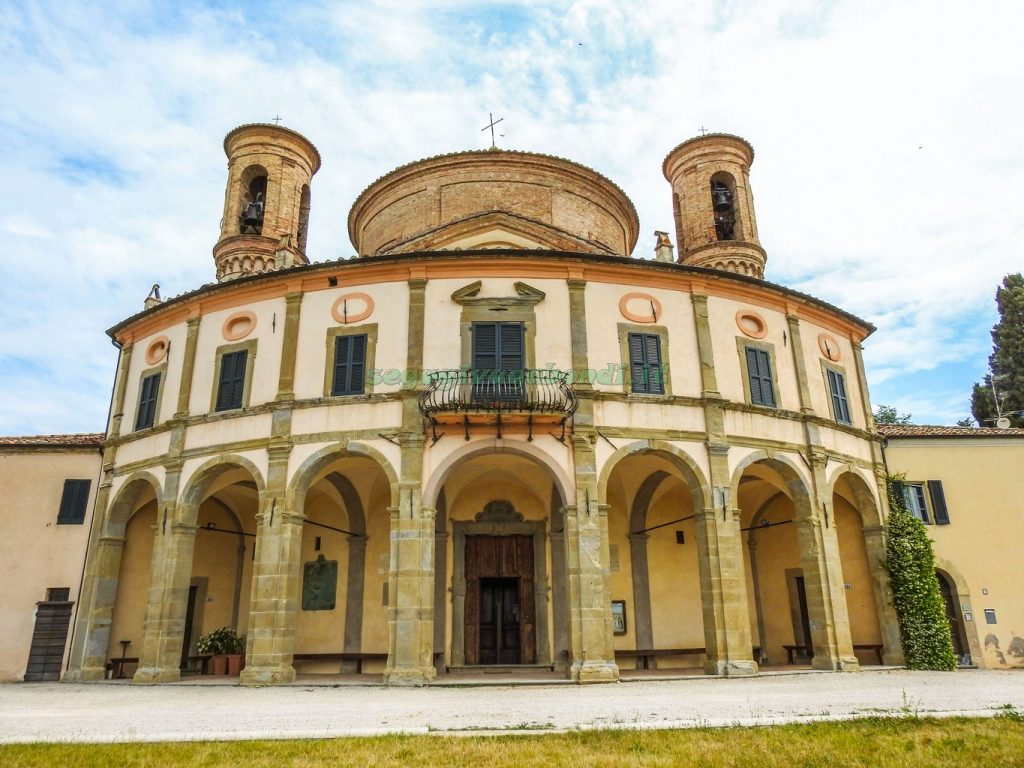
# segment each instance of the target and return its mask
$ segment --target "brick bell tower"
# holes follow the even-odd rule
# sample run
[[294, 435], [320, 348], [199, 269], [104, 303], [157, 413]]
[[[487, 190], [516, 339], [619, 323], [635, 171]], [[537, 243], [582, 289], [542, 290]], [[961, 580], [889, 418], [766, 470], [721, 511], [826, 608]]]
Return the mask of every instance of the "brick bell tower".
[[213, 250], [218, 282], [309, 263], [305, 254], [310, 208], [310, 181], [321, 165], [320, 153], [310, 141], [295, 131], [272, 124], [247, 124], [236, 128], [225, 136], [224, 147], [228, 160], [228, 175], [220, 237]]
[[766, 254], [759, 244], [748, 172], [755, 153], [747, 140], [729, 134], [711, 133], [682, 142], [670, 152], [663, 163], [663, 172], [673, 189], [673, 212], [676, 226], [679, 263], [727, 271], [763, 279]]

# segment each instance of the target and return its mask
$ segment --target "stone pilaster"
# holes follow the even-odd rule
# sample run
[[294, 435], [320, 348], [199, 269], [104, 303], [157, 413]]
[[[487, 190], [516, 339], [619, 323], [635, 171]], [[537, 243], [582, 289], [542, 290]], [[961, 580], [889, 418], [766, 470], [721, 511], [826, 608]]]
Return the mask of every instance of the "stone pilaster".
[[63, 679], [70, 681], [102, 680], [105, 676], [105, 667], [108, 655], [113, 609], [115, 604], [121, 560], [125, 538], [100, 536], [94, 539], [90, 551], [91, 555], [79, 600], [80, 610], [71, 658], [71, 664]]
[[286, 305], [282, 344], [282, 349], [277, 397], [278, 401], [290, 401], [294, 399], [294, 387], [301, 303], [304, 295], [302, 291], [289, 292], [285, 297]]
[[787, 320], [789, 330], [790, 346], [792, 353], [794, 365], [797, 376], [799, 397], [801, 408], [801, 412], [807, 415], [814, 415], [814, 410], [811, 403], [810, 389], [806, 363], [802, 343], [800, 324], [798, 317], [788, 313]]
[[188, 319], [187, 326], [185, 348], [182, 358], [182, 369], [175, 418], [185, 418], [189, 412], [189, 404], [196, 357], [196, 351], [201, 320], [201, 316], [197, 315]]
[[124, 403], [128, 377], [130, 371], [133, 348], [133, 344], [125, 344], [121, 349], [120, 362], [116, 376], [116, 380], [111, 411], [112, 415], [108, 438], [115, 438], [120, 435], [124, 412]]
[[691, 297], [695, 322], [696, 338], [702, 385], [702, 398], [721, 398], [718, 390], [708, 309], [708, 295], [693, 293]]
[[582, 375], [589, 370], [589, 361], [587, 340], [585, 291], [586, 281], [578, 278], [569, 278], [567, 282], [569, 297], [569, 310], [572, 364], [574, 375], [572, 385], [576, 388], [590, 389], [592, 384], [587, 376]]
[[581, 430], [572, 435], [576, 481], [577, 504], [566, 507], [564, 537], [568, 582], [570, 625], [570, 677], [579, 683], [617, 681], [618, 669], [614, 657], [609, 580], [610, 555], [607, 520], [608, 505], [598, 503], [596, 459], [592, 441], [592, 430]]

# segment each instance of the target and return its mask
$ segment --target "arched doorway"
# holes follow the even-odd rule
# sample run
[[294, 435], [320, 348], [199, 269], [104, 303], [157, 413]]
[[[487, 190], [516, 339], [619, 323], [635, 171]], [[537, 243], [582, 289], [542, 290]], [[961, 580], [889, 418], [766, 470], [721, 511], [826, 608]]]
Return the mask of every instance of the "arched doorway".
[[945, 608], [946, 617], [949, 622], [951, 638], [954, 652], [961, 665], [970, 664], [970, 652], [964, 628], [963, 618], [955, 589], [949, 575], [940, 570], [936, 570], [936, 575]]

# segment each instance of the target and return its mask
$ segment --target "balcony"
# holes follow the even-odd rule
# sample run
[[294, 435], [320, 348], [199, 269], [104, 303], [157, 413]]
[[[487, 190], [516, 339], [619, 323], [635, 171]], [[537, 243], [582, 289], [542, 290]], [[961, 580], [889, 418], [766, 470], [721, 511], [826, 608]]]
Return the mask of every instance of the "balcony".
[[468, 440], [470, 425], [496, 425], [499, 438], [504, 427], [511, 425], [526, 425], [528, 440], [532, 440], [534, 423], [560, 424], [562, 431], [559, 440], [564, 440], [566, 423], [578, 406], [577, 398], [569, 383], [569, 373], [550, 369], [484, 370], [480, 369], [435, 370], [428, 375], [428, 384], [419, 399], [419, 410], [431, 422], [435, 443], [442, 435], [437, 434], [437, 425], [459, 423], [463, 425]]

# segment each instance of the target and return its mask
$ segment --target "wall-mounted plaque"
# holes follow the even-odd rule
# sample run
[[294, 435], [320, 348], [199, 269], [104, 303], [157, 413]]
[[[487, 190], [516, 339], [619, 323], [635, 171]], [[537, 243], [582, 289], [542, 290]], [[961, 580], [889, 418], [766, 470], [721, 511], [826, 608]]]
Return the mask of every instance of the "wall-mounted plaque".
[[302, 598], [302, 609], [310, 611], [327, 610], [334, 610], [336, 602], [338, 567], [338, 561], [327, 561], [323, 554], [319, 554], [316, 561], [304, 563]]
[[623, 600], [613, 600], [611, 604], [613, 633], [616, 635], [623, 635], [627, 633], [626, 612], [626, 602]]

